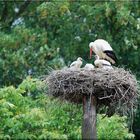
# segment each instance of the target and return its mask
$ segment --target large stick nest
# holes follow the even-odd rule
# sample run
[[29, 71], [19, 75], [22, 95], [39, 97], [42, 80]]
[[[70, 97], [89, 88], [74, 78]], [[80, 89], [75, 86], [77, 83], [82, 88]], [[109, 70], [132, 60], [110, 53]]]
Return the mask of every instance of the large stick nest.
[[119, 105], [120, 107], [126, 105], [128, 109], [129, 108], [133, 108], [135, 105], [138, 93], [137, 84], [136, 78], [128, 71], [126, 71], [122, 68], [115, 68], [112, 70], [106, 70], [97, 68], [93, 70], [78, 69], [74, 70], [69, 68], [66, 69], [58, 70], [51, 72], [49, 76], [45, 79], [48, 89], [48, 93], [56, 97], [61, 97], [59, 98], [64, 99], [77, 103], [81, 103], [83, 95], [88, 96], [94, 95], [96, 97], [98, 105], [113, 106], [115, 107]]

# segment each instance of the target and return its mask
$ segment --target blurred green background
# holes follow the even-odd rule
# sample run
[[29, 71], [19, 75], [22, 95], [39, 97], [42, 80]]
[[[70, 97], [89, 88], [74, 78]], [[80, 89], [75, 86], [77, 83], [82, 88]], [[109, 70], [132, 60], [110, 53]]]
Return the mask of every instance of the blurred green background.
[[[105, 39], [110, 43], [118, 58], [118, 66], [126, 69], [130, 69], [136, 76], [139, 81], [140, 77], [140, 46], [140, 1], [92, 1], [80, 0], [82, 1], [67, 0], [55, 1], [57, 0], [35, 1], [28, 0], [19, 2], [15, 0], [9, 2], [4, 0], [0, 2], [0, 88], [0, 109], [1, 113], [0, 117], [3, 121], [0, 125], [0, 138], [33, 139], [43, 138], [48, 139], [80, 139], [81, 119], [81, 106], [70, 105], [66, 103], [61, 104], [54, 99], [51, 99], [43, 94], [40, 89], [42, 83], [37, 78], [48, 73], [53, 69], [60, 69], [68, 65], [79, 56], [83, 58], [87, 62], [92, 62], [94, 61], [89, 59], [89, 42], [93, 41], [99, 38]], [[133, 127], [133, 131], [127, 132], [130, 128], [127, 126], [126, 119], [114, 115], [113, 118], [106, 118], [99, 123], [99, 139], [133, 139], [135, 134], [135, 139], [140, 139], [140, 107], [138, 106], [134, 120]], [[27, 76], [31, 74], [34, 79], [31, 79]], [[36, 81], [41, 84], [37, 84], [38, 88], [36, 85]], [[106, 127], [105, 123], [109, 125]]]

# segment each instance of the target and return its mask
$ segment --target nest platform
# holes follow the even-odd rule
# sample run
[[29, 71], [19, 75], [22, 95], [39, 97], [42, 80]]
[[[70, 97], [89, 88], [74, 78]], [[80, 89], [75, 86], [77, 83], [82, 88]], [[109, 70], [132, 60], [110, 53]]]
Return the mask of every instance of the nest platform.
[[96, 68], [93, 70], [87, 70], [82, 68], [80, 69], [75, 69], [65, 68], [67, 69], [57, 70], [53, 71], [46, 77], [45, 82], [47, 86], [47, 93], [55, 97], [59, 97], [59, 98], [67, 100], [71, 102], [78, 103], [82, 103], [82, 100], [83, 96], [92, 96], [92, 95], [96, 97], [98, 105], [112, 106], [116, 107], [117, 106], [123, 107], [125, 106], [128, 108], [132, 108], [135, 106], [138, 95], [138, 90], [137, 81], [135, 77], [131, 72], [127, 71], [122, 68], [116, 68], [109, 70], [107, 70]]

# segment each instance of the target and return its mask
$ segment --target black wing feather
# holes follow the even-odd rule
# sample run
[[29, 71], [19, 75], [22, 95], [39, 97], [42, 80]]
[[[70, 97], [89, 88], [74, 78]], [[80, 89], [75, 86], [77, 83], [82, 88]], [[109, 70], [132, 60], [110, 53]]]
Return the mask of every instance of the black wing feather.
[[114, 52], [109, 50], [105, 50], [107, 51], [104, 51], [104, 53], [116, 62], [117, 62], [117, 58]]

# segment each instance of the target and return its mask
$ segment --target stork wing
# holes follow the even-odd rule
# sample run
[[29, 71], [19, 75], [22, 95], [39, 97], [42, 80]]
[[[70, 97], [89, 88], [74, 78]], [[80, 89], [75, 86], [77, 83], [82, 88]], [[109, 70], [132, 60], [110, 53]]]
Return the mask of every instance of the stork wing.
[[109, 50], [105, 50], [104, 52], [105, 54], [116, 62], [117, 62], [117, 58], [114, 52]]
[[107, 66], [111, 66], [111, 63], [105, 60], [104, 61], [103, 59], [102, 64]]
[[70, 67], [74, 66], [76, 63], [76, 61], [75, 61], [71, 63]]

